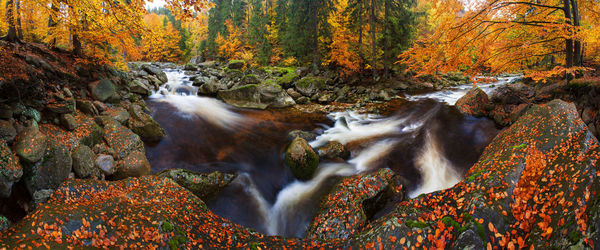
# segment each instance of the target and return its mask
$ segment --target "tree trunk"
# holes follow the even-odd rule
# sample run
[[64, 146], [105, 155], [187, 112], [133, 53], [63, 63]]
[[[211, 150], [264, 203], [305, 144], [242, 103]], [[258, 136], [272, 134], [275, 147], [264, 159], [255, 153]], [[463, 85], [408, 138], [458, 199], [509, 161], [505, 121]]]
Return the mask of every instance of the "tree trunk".
[[372, 66], [371, 64], [372, 70], [372, 74], [373, 80], [375, 80], [377, 76], [376, 63], [376, 37], [375, 16], [375, 0], [371, 0], [370, 13], [370, 24], [372, 39]]
[[74, 54], [79, 56], [82, 55], [82, 45], [78, 35], [75, 32], [72, 36], [73, 52]]
[[8, 30], [6, 36], [2, 37], [2, 41], [3, 40], [11, 42], [18, 42], [19, 40], [17, 35], [17, 31], [15, 25], [15, 18], [14, 20], [15, 15], [15, 11], [14, 0], [7, 0], [6, 5], [7, 12], [6, 16], [8, 23]]
[[361, 74], [364, 70], [364, 56], [362, 52], [363, 38], [363, 1], [360, 2], [359, 10], [359, 14], [358, 18], [359, 18], [358, 22], [359, 28], [358, 27], [359, 32], [358, 45], [358, 53], [360, 60], [361, 58], [360, 64], [360, 68]]
[[390, 9], [389, 2], [391, 0], [384, 0], [384, 9], [385, 14], [384, 19], [384, 28], [383, 33], [384, 37], [384, 62], [383, 60], [384, 68], [384, 76], [385, 80], [390, 78], [389, 71], [389, 62], [390, 46], [389, 42], [390, 38], [388, 32], [388, 23], [390, 12], [389, 14]]
[[317, 70], [319, 66], [319, 57], [318, 38], [319, 37], [318, 28], [319, 23], [318, 16], [318, 9], [317, 0], [312, 0], [313, 8], [312, 7], [313, 27], [313, 70]]
[[[49, 17], [48, 24], [48, 26], [50, 29], [48, 32], [48, 35], [52, 36], [51, 29], [55, 27], [59, 24], [55, 21], [53, 20], [52, 15], [52, 13]], [[51, 49], [56, 49], [56, 45], [57, 41], [56, 37], [54, 37], [49, 41], [48, 46]], [[55, 13], [59, 11], [59, 7], [53, 3], [52, 2], [51, 9], [53, 13]]]
[[[565, 40], [566, 66], [568, 68], [573, 67], [573, 39], [567, 39]], [[570, 0], [563, 0], [564, 4], [564, 11], [565, 17], [568, 21], [566, 22], [571, 25], [571, 15]]]
[[23, 35], [21, 22], [20, 7], [20, 0], [15, 0], [16, 10], [16, 24], [18, 38], [21, 39], [19, 40], [23, 39]]
[[[574, 44], [574, 62], [575, 66], [582, 66], [583, 62], [582, 48], [582, 44], [580, 39], [575, 39]], [[580, 15], [579, 13], [577, 0], [571, 0], [571, 6], [573, 18], [573, 24], [577, 29], [580, 25]]]

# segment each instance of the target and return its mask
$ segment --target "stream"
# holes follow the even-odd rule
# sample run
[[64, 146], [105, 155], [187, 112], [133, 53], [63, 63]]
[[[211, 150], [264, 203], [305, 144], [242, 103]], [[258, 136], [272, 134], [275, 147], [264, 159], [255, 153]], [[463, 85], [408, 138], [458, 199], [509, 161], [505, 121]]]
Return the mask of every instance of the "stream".
[[[462, 115], [453, 105], [472, 85], [460, 86], [453, 89], [408, 96], [388, 102], [390, 112], [383, 114], [361, 114], [351, 111], [330, 113], [326, 115], [304, 113], [295, 109], [253, 110], [234, 108], [214, 98], [196, 96], [196, 88], [182, 70], [166, 70], [170, 81], [151, 96], [147, 102], [154, 118], [165, 130], [167, 136], [157, 143], [146, 146], [153, 173], [176, 167], [201, 172], [219, 171], [238, 174], [237, 178], [215, 198], [206, 202], [209, 208], [216, 214], [241, 225], [253, 228], [266, 234], [301, 238], [318, 209], [320, 199], [335, 183], [336, 177], [347, 176], [388, 167], [408, 180], [407, 194], [411, 197], [451, 187], [462, 179], [465, 172], [475, 163], [485, 147], [499, 133], [492, 120]], [[318, 137], [309, 143], [316, 149], [330, 141], [337, 141], [345, 145], [352, 154], [347, 162], [321, 162], [316, 174], [311, 180], [304, 182], [295, 179], [283, 162], [284, 147], [291, 141], [286, 134], [296, 129], [314, 132]], [[498, 82], [481, 86], [487, 93], [496, 86], [509, 82], [514, 78], [500, 78]]]

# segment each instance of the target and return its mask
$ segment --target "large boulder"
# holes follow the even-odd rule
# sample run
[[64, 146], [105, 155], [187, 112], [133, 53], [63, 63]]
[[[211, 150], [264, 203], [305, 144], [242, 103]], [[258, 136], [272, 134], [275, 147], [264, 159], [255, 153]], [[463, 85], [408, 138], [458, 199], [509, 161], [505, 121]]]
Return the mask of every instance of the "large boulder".
[[93, 82], [88, 85], [88, 88], [93, 98], [99, 101], [103, 102], [116, 95], [116, 88], [112, 81], [107, 79], [97, 81]]
[[277, 108], [289, 107], [295, 104], [292, 98], [279, 86], [273, 83], [263, 83], [258, 85], [254, 84], [250, 84], [224, 91], [219, 91], [218, 97], [227, 103], [234, 106], [246, 108], [263, 109], [268, 107]]
[[298, 79], [298, 75], [295, 74], [297, 73], [291, 72], [288, 73], [277, 79], [277, 84], [283, 87], [284, 88], [289, 88], [293, 87], [295, 81]]
[[14, 150], [19, 157], [26, 162], [30, 163], [34, 163], [40, 160], [44, 155], [46, 149], [47, 143], [47, 139], [45, 135], [40, 132], [38, 128], [32, 127], [28, 127], [19, 134], [16, 139], [14, 147]]
[[307, 76], [299, 80], [295, 83], [295, 86], [298, 92], [299, 92], [305, 96], [310, 97], [317, 93], [321, 89], [325, 86], [325, 82], [326, 82], [324, 78], [318, 77]]
[[321, 158], [326, 159], [348, 159], [350, 156], [350, 152], [346, 149], [344, 145], [336, 141], [330, 141], [324, 146], [318, 149], [318, 153]]
[[128, 155], [132, 152], [136, 151], [145, 152], [144, 145], [142, 141], [139, 136], [129, 129], [125, 127], [115, 120], [107, 117], [103, 117], [102, 122], [104, 126], [104, 139], [109, 146], [117, 152], [118, 158], [123, 158]]
[[143, 111], [142, 107], [136, 104], [132, 104], [129, 108], [129, 113], [131, 117], [128, 124], [132, 131], [138, 135], [144, 140], [157, 140], [165, 136], [165, 133], [162, 127], [149, 115]]
[[130, 177], [138, 177], [150, 174], [151, 170], [150, 165], [144, 153], [139, 151], [134, 151], [117, 163], [117, 167], [113, 175], [113, 179], [118, 180], [124, 179]]
[[101, 154], [96, 158], [95, 163], [96, 168], [100, 169], [105, 176], [110, 176], [114, 174], [116, 170], [116, 164], [114, 158], [110, 155]]
[[19, 180], [23, 174], [23, 170], [21, 166], [18, 161], [18, 159], [14, 153], [10, 149], [4, 140], [0, 140], [0, 198], [5, 198], [10, 196], [12, 189], [13, 184]]
[[330, 193], [322, 200], [319, 211], [306, 233], [306, 238], [337, 239], [346, 239], [355, 234], [367, 224], [370, 216], [363, 205], [366, 200], [374, 198], [387, 187], [394, 174], [390, 169], [381, 169], [375, 172], [367, 174], [361, 174], [345, 178], [334, 187]]
[[129, 120], [130, 116], [130, 114], [127, 109], [123, 108], [124, 107], [116, 106], [118, 107], [114, 107], [108, 108], [104, 113], [103, 111], [103, 115], [106, 115], [124, 125], [126, 125]]
[[158, 176], [169, 178], [176, 182], [176, 183], [190, 191], [204, 201], [208, 201], [215, 196], [232, 182], [237, 175], [218, 172], [217, 171], [210, 173], [198, 173], [182, 169], [169, 169], [171, 170], [166, 170], [158, 174]]
[[227, 68], [234, 70], [232, 69], [238, 69], [236, 70], [242, 69], [245, 65], [245, 61], [243, 60], [232, 60], [228, 62]]
[[164, 83], [168, 82], [168, 78], [165, 72], [163, 72], [160, 68], [150, 64], [144, 64], [141, 68], [149, 74], [153, 75], [159, 79], [162, 83]]
[[470, 90], [462, 97], [456, 102], [456, 107], [464, 114], [479, 117], [486, 116], [488, 112], [486, 107], [490, 105], [490, 102], [486, 93], [482, 89], [475, 87]]
[[73, 163], [73, 170], [78, 178], [87, 178], [91, 176], [94, 172], [95, 168], [94, 161], [94, 154], [91, 148], [85, 145], [81, 145], [75, 149], [71, 154]]
[[300, 137], [296, 137], [287, 148], [285, 152], [285, 162], [295, 177], [301, 180], [307, 180], [311, 179], [318, 166], [319, 162], [319, 158], [317, 154], [308, 143], [306, 140]]
[[131, 92], [145, 96], [147, 96], [151, 94], [151, 87], [149, 84], [147, 80], [143, 79], [139, 78], [141, 79], [135, 79], [130, 82], [129, 87], [129, 88]]
[[41, 161], [33, 164], [24, 164], [25, 174], [24, 178], [26, 186], [32, 196], [36, 191], [44, 189], [56, 189], [64, 180], [68, 179], [72, 169], [72, 159], [69, 151], [64, 145], [60, 144], [52, 139], [48, 139], [48, 141], [44, 155]]
[[209, 81], [201, 85], [198, 90], [198, 93], [211, 96], [222, 90], [226, 90], [227, 89], [227, 85], [225, 82], [217, 80], [216, 78], [210, 78]]

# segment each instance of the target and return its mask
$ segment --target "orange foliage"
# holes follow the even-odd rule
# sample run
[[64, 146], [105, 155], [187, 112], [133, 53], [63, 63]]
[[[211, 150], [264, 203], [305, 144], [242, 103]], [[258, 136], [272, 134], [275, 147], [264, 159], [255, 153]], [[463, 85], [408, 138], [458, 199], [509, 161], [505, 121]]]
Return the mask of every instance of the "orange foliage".
[[218, 52], [221, 57], [228, 59], [242, 59], [242, 53], [243, 55], [242, 47], [242, 43], [241, 38], [242, 34], [239, 28], [234, 26], [231, 20], [225, 20], [225, 26], [227, 27], [228, 35], [227, 37], [224, 37], [219, 34], [216, 39], [216, 43], [218, 44]]
[[358, 43], [358, 39], [357, 34], [355, 34], [348, 29], [348, 25], [350, 21], [350, 15], [344, 12], [348, 4], [348, 0], [340, 0], [338, 2], [336, 10], [328, 21], [332, 27], [332, 35], [331, 52], [330, 57], [327, 63], [334, 63], [342, 67], [342, 73], [345, 75], [349, 75], [360, 70], [360, 63], [361, 59], [357, 53], [357, 49], [352, 49], [352, 45]]
[[178, 43], [181, 38], [179, 32], [173, 27], [171, 23], [166, 23], [165, 21], [167, 17], [162, 15], [158, 15], [154, 13], [144, 15], [144, 20], [149, 30], [142, 37], [142, 60], [149, 61], [154, 61], [175, 62], [179, 60], [181, 53]]

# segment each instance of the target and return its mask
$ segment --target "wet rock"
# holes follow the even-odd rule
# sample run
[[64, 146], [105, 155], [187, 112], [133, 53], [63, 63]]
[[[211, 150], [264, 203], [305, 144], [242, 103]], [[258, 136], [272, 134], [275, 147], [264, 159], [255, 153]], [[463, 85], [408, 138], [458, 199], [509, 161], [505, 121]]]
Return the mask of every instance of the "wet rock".
[[296, 137], [290, 144], [287, 148], [285, 154], [285, 163], [290, 169], [294, 176], [298, 179], [303, 180], [307, 180], [311, 179], [318, 166], [319, 160], [318, 156], [307, 142], [306, 140], [299, 137]]
[[309, 227], [306, 234], [306, 238], [339, 239], [346, 239], [359, 232], [360, 229], [366, 225], [369, 219], [363, 208], [363, 201], [374, 197], [385, 189], [394, 174], [390, 169], [381, 169], [376, 172], [368, 174], [365, 173], [345, 178], [335, 186], [327, 197], [322, 200], [319, 211], [313, 222]]
[[316, 135], [310, 132], [299, 130], [294, 130], [288, 133], [288, 138], [291, 142], [292, 141], [296, 138], [299, 137], [307, 141], [311, 141], [316, 139]]
[[128, 155], [132, 152], [136, 151], [145, 152], [144, 145], [142, 141], [139, 136], [129, 129], [123, 126], [115, 120], [109, 118], [104, 120], [104, 139], [107, 143], [110, 148], [114, 149], [117, 153], [117, 158], [123, 158]]
[[215, 196], [228, 185], [230, 184], [237, 175], [218, 172], [216, 171], [208, 174], [202, 173], [198, 173], [182, 169], [169, 169], [171, 170], [166, 170], [158, 174], [158, 176], [169, 178], [181, 186], [195, 194], [198, 197], [204, 201], [208, 201]]
[[457, 239], [454, 243], [453, 245], [453, 249], [468, 250], [483, 249], [485, 248], [483, 242], [483, 241], [479, 235], [472, 230], [468, 229], [460, 234]]
[[491, 94], [490, 101], [494, 103], [506, 105], [507, 104], [518, 104], [522, 103], [527, 102], [527, 97], [528, 93], [522, 92], [505, 85], [504, 86], [500, 86], [495, 89]]
[[116, 88], [112, 81], [107, 79], [97, 81], [93, 82], [88, 85], [88, 88], [93, 98], [99, 101], [103, 102], [108, 100], [108, 99], [116, 94]]
[[309, 97], [314, 95], [315, 94], [325, 86], [325, 79], [320, 77], [312, 77], [308, 76], [303, 78], [296, 82], [295, 86], [297, 91], [304, 95]]
[[0, 198], [5, 198], [10, 196], [12, 189], [13, 184], [17, 182], [21, 178], [23, 174], [23, 170], [21, 166], [18, 161], [18, 159], [14, 153], [10, 149], [4, 140], [0, 140]]
[[108, 108], [108, 106], [102, 102], [100, 101], [94, 101], [93, 103], [96, 109], [99, 113], [101, 113], [105, 112]]
[[350, 152], [346, 149], [344, 145], [338, 142], [334, 141], [330, 141], [324, 146], [318, 149], [318, 153], [321, 158], [324, 159], [335, 159], [340, 158], [346, 160], [350, 157]]
[[222, 81], [220, 81], [214, 78], [211, 78], [208, 82], [200, 86], [198, 90], [198, 93], [205, 95], [214, 95], [218, 92], [222, 90], [226, 90], [227, 88], [227, 84]]
[[288, 107], [292, 106], [296, 104], [294, 100], [287, 93], [287, 92], [282, 89], [278, 84], [271, 82], [265, 82], [258, 85], [259, 89], [261, 102], [268, 104], [268, 107], [275, 108], [281, 108]]
[[70, 99], [65, 99], [64, 101], [52, 103], [47, 104], [46, 107], [47, 110], [56, 114], [71, 114], [75, 113], [76, 109], [76, 100], [73, 98], [68, 98]]
[[194, 64], [190, 63], [183, 66], [185, 67], [183, 69], [186, 71], [194, 71], [198, 70], [197, 66]]
[[302, 77], [306, 76], [310, 71], [311, 70], [307, 67], [297, 67], [295, 71], [294, 72], [297, 76]]
[[107, 155], [101, 154], [100, 156], [99, 154], [95, 161], [95, 166], [101, 170], [106, 176], [110, 176], [114, 174], [116, 170], [116, 165], [114, 159], [111, 155]]
[[129, 120], [129, 126], [133, 132], [140, 136], [144, 140], [158, 140], [166, 135], [162, 127], [149, 115], [145, 113], [139, 105], [133, 104], [129, 108], [129, 112], [131, 116]]
[[88, 115], [95, 116], [99, 114], [99, 112], [91, 101], [81, 99], [77, 99], [76, 102], [76, 106], [79, 110]]
[[464, 114], [477, 117], [486, 116], [488, 112], [486, 109], [486, 107], [490, 102], [486, 93], [481, 89], [476, 87], [470, 90], [462, 97], [456, 102], [456, 107]]
[[24, 166], [26, 175], [23, 177], [27, 188], [31, 195], [37, 191], [43, 189], [55, 189], [65, 180], [69, 177], [72, 169], [72, 159], [69, 150], [63, 145], [58, 143], [52, 139], [48, 139], [48, 141], [43, 159], [35, 164], [25, 164]]
[[17, 134], [15, 127], [13, 126], [11, 122], [3, 120], [0, 120], [0, 140], [3, 140], [9, 143], [13, 141], [15, 138]]
[[205, 62], [199, 63], [198, 66], [202, 68], [213, 68], [218, 64], [214, 61], [207, 61]]
[[86, 178], [90, 177], [93, 173], [94, 169], [94, 153], [87, 145], [81, 145], [75, 149], [72, 154], [73, 166], [73, 170], [78, 178]]
[[259, 78], [256, 75], [252, 74], [248, 74], [247, 76], [246, 74], [242, 80], [242, 82], [245, 84], [259, 84], [261, 82]]
[[517, 121], [531, 106], [530, 104], [521, 104], [514, 107], [510, 114], [510, 122], [511, 124]]
[[335, 97], [333, 94], [329, 93], [326, 93], [318, 97], [318, 102], [323, 103], [329, 103], [333, 101]]
[[51, 196], [54, 191], [53, 189], [43, 189], [41, 190], [37, 190], [32, 196], [34, 203], [35, 207], [39, 207], [42, 203], [46, 202]]
[[306, 104], [310, 103], [310, 99], [307, 97], [303, 96], [295, 100], [297, 104]]
[[113, 180], [119, 180], [124, 179], [130, 177], [138, 177], [150, 174], [151, 170], [150, 168], [150, 164], [146, 158], [145, 153], [138, 151], [134, 151], [117, 163], [117, 167], [113, 176]]
[[263, 84], [258, 85], [254, 84], [246, 85], [228, 90], [223, 91], [219, 91], [218, 97], [227, 103], [234, 106], [245, 108], [264, 109], [268, 107], [277, 108], [288, 107], [295, 104], [294, 100], [279, 86], [275, 84]]
[[136, 79], [132, 81], [131, 80], [129, 87], [130, 91], [144, 96], [149, 96], [151, 93], [150, 89], [152, 88], [146, 83], [144, 83], [148, 81], [141, 81], [140, 79]]
[[41, 113], [35, 109], [31, 108], [28, 108], [21, 112], [13, 112], [16, 113], [22, 113], [22, 115], [28, 118], [33, 120], [38, 123], [41, 121]]
[[47, 143], [47, 139], [45, 135], [40, 132], [37, 128], [33, 127], [29, 127], [20, 133], [17, 137], [15, 142], [14, 149], [17, 155], [23, 160], [29, 163], [34, 163], [40, 160], [44, 155], [46, 148]]
[[142, 64], [142, 69], [147, 72], [147, 73], [155, 76], [163, 83], [164, 83], [168, 82], [168, 78], [165, 72], [164, 72], [158, 67], [148, 64], [144, 64], [143, 66]]
[[232, 60], [228, 62], [227, 68], [232, 69], [242, 69], [245, 65], [245, 61], [241, 60]]
[[192, 57], [189, 62], [191, 64], [199, 64], [204, 62], [204, 57], [200, 55], [198, 56]]
[[63, 127], [68, 130], [71, 131], [75, 130], [76, 126], [77, 128], [77, 123], [73, 115], [69, 114], [62, 114], [60, 117], [60, 121]]

